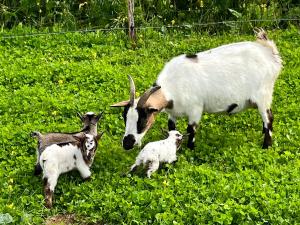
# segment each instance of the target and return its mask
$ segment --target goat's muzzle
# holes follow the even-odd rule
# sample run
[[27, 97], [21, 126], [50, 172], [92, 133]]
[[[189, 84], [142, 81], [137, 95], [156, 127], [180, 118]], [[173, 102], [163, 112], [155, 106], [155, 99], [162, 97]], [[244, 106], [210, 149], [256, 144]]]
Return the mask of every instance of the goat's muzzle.
[[123, 138], [123, 147], [125, 150], [129, 150], [132, 149], [136, 141], [134, 135], [130, 134], [126, 136]]

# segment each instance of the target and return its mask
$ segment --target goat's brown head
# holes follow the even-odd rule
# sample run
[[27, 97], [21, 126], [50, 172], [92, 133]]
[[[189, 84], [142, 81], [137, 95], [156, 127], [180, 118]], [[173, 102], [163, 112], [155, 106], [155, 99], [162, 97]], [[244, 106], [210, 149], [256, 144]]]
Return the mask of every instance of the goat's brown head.
[[88, 166], [91, 166], [93, 162], [96, 152], [98, 145], [98, 143], [100, 139], [103, 134], [103, 132], [95, 136], [90, 134], [86, 134], [82, 132], [72, 136], [78, 141], [78, 145], [81, 150], [83, 158], [85, 162]]
[[135, 85], [133, 79], [129, 76], [128, 76], [130, 84], [130, 100], [124, 101], [111, 105], [111, 107], [124, 107], [123, 116], [126, 128], [125, 129], [125, 133], [123, 139], [123, 148], [126, 150], [132, 149], [136, 144], [140, 145], [143, 137], [149, 129], [154, 122], [156, 113], [162, 109], [151, 103], [150, 97], [160, 89], [160, 86], [154, 86], [149, 89], [139, 98], [135, 100]]

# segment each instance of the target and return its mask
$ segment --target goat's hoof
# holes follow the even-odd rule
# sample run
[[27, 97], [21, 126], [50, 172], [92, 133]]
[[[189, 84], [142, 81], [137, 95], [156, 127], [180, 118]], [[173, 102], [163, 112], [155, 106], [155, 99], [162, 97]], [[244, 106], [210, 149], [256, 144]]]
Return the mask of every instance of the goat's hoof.
[[45, 207], [49, 209], [53, 208], [52, 207], [52, 200], [45, 200]]
[[268, 140], [265, 140], [263, 144], [262, 149], [269, 149], [267, 148], [272, 146], [272, 141]]
[[89, 177], [83, 178], [84, 183], [85, 182], [90, 181], [91, 180], [91, 176], [87, 176]]
[[265, 143], [263, 143], [262, 149], [267, 149], [272, 146], [272, 145]]

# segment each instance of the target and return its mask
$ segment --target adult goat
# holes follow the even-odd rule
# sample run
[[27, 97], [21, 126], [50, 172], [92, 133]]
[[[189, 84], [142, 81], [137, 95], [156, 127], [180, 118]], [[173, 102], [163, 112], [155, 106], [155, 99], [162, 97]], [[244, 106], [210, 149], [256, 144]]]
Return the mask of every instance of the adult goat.
[[140, 144], [143, 137], [154, 122], [155, 115], [161, 111], [166, 111], [169, 115], [168, 127], [170, 131], [176, 129], [176, 117], [187, 116], [189, 123], [187, 129], [189, 136], [188, 143], [188, 147], [193, 150], [194, 146], [196, 127], [200, 120], [203, 112], [213, 113], [226, 112], [230, 114], [239, 112], [248, 108], [258, 108], [263, 121], [263, 127], [264, 137], [263, 148], [268, 148], [272, 143], [272, 127], [273, 117], [271, 109], [272, 97], [275, 82], [279, 74], [282, 67], [282, 61], [274, 41], [269, 40], [264, 30], [258, 29], [256, 32], [257, 41], [249, 42], [242, 42], [225, 45], [192, 55], [181, 55], [174, 58], [169, 61], [162, 70], [153, 86], [148, 90], [139, 98], [135, 100], [135, 86], [131, 77], [129, 76], [131, 90], [130, 93], [130, 100], [117, 103], [111, 107], [125, 107], [123, 114], [126, 126], [125, 133], [123, 140], [123, 148], [127, 150], [131, 149], [136, 144]]

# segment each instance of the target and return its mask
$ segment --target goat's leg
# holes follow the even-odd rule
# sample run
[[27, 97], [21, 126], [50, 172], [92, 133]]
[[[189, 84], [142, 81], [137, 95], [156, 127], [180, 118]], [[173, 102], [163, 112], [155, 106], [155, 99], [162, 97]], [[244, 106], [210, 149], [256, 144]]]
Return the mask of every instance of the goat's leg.
[[176, 130], [176, 118], [171, 116], [172, 115], [169, 115], [168, 120], [168, 127], [169, 131], [174, 130]]
[[159, 167], [159, 161], [157, 160], [153, 161], [152, 161], [149, 163], [149, 167], [147, 173], [147, 177], [150, 178], [152, 173], [156, 171]]
[[272, 110], [269, 108], [262, 107], [258, 107], [259, 111], [263, 121], [263, 126], [264, 140], [262, 148], [265, 149], [266, 149], [270, 146], [272, 146], [272, 138], [273, 124], [272, 126], [273, 121], [273, 117]]
[[135, 172], [138, 166], [137, 164], [133, 164], [130, 169], [129, 173]]
[[199, 122], [201, 118], [202, 114], [202, 109], [198, 109], [191, 113], [191, 115], [189, 117], [189, 123], [187, 128], [187, 132], [189, 136], [188, 139], [187, 147], [193, 150], [195, 146], [195, 137], [197, 125]]
[[77, 166], [77, 168], [81, 176], [84, 180], [86, 180], [90, 179], [91, 175], [91, 172], [89, 167], [84, 163], [78, 163]]
[[187, 128], [187, 133], [189, 134], [188, 139], [187, 147], [191, 149], [192, 150], [194, 149], [195, 143], [194, 145], [195, 141], [195, 137], [197, 125], [196, 123], [191, 123], [193, 124], [189, 124]]
[[37, 160], [34, 170], [34, 175], [37, 176], [41, 174], [42, 170], [42, 168], [39, 162], [40, 156], [39, 150], [38, 148], [36, 152], [37, 156]]
[[58, 174], [52, 174], [52, 176], [50, 177], [45, 177], [44, 180], [44, 188], [45, 202], [45, 206], [48, 208], [52, 208], [53, 203], [53, 199], [54, 191], [56, 184], [57, 184]]
[[177, 160], [177, 156], [176, 155], [172, 155], [172, 157], [171, 155], [167, 162], [167, 163], [171, 164], [172, 163], [176, 164], [175, 163]]
[[142, 162], [142, 161], [138, 159], [137, 161], [136, 159], [136, 161], [131, 167], [129, 172], [127, 173], [131, 173], [135, 172], [139, 165], [140, 166]]

